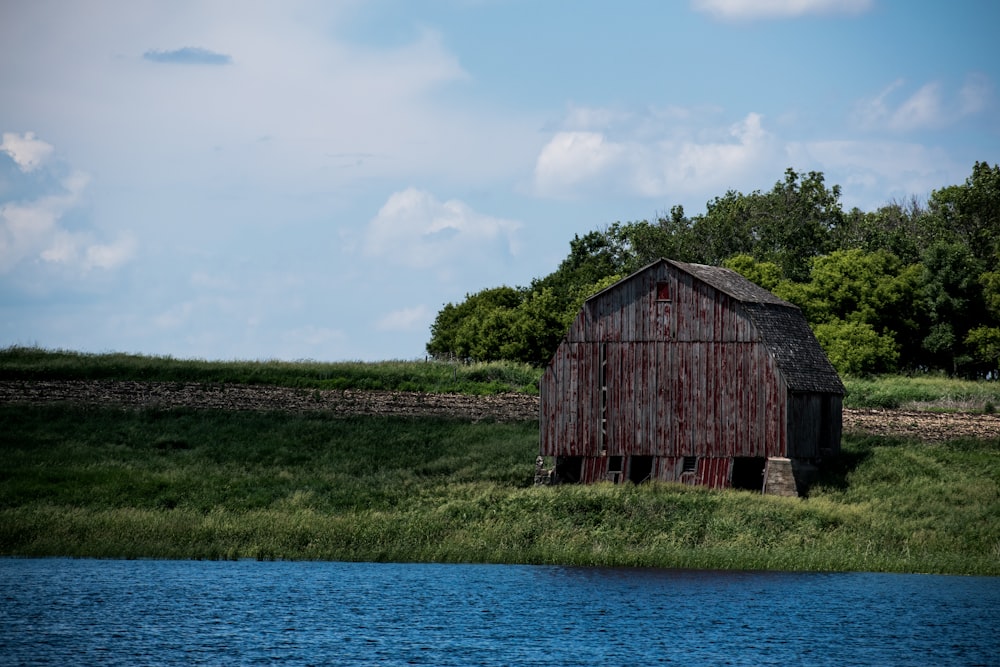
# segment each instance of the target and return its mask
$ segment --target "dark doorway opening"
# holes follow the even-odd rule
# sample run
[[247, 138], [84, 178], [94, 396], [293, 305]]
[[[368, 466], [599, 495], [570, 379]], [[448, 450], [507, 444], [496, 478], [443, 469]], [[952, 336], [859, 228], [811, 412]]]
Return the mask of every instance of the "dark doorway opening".
[[577, 483], [581, 482], [582, 472], [583, 457], [579, 456], [557, 456], [555, 460], [555, 466], [554, 473], [558, 483]]
[[629, 460], [628, 478], [632, 482], [637, 484], [649, 480], [651, 476], [653, 467], [653, 456], [631, 456]]
[[608, 457], [608, 479], [617, 485], [621, 481], [623, 468], [623, 458], [625, 457], [618, 455]]
[[760, 457], [737, 457], [733, 459], [731, 475], [731, 485], [735, 489], [763, 491], [764, 475], [766, 463], [766, 458]]

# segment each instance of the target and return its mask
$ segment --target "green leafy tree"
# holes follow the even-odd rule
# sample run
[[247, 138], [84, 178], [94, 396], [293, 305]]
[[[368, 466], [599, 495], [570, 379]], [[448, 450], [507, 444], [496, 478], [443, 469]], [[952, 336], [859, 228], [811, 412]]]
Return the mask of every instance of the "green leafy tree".
[[691, 249], [692, 244], [690, 222], [684, 215], [683, 207], [675, 206], [672, 210], [669, 218], [661, 218], [656, 222], [640, 221], [625, 223], [616, 222], [608, 228], [606, 235], [609, 243], [615, 250], [615, 255], [618, 259], [616, 272], [627, 275], [661, 258], [667, 258], [683, 261], [693, 261], [694, 255]]
[[929, 320], [929, 331], [923, 341], [928, 366], [944, 369], [953, 374], [958, 373], [961, 366], [973, 361], [964, 344], [969, 331], [985, 318], [985, 306], [982, 300], [982, 292], [978, 279], [983, 272], [982, 265], [967, 246], [959, 242], [939, 241], [930, 247], [923, 255], [922, 297], [924, 308]]
[[814, 332], [818, 341], [838, 373], [856, 376], [895, 371], [899, 353], [895, 342], [890, 335], [878, 333], [869, 323], [854, 321], [850, 322], [836, 319], [814, 326]]
[[735, 271], [752, 282], [772, 292], [778, 289], [783, 280], [781, 269], [772, 262], [761, 262], [746, 254], [739, 254], [724, 261], [722, 265]]
[[981, 367], [985, 374], [996, 373], [1000, 368], [1000, 327], [992, 326], [978, 326], [969, 331], [964, 341], [975, 363]]
[[832, 247], [831, 232], [842, 224], [843, 214], [839, 200], [841, 193], [839, 184], [827, 189], [822, 172], [810, 172], [804, 177], [790, 168], [785, 171], [785, 180], [776, 184], [774, 188], [766, 197], [765, 214], [756, 228], [758, 250], [756, 256], [776, 262], [787, 278], [799, 281], [807, 279], [812, 259], [829, 251]]
[[755, 219], [759, 212], [760, 193], [756, 192], [750, 195], [746, 195], [730, 190], [722, 197], [716, 197], [707, 203], [705, 214], [694, 218], [691, 232], [694, 249], [690, 261], [712, 265], [721, 265], [724, 260], [737, 255], [750, 255], [762, 260], [757, 252], [754, 234]]
[[513, 311], [510, 323], [511, 329], [509, 342], [500, 350], [503, 358], [527, 363], [537, 367], [546, 364], [555, 352], [571, 321], [572, 317], [568, 309], [550, 288], [543, 288], [529, 293], [523, 302]]
[[980, 276], [980, 282], [982, 286], [984, 303], [990, 316], [1000, 322], [1000, 270], [983, 272]]
[[865, 252], [859, 249], [837, 251], [818, 258], [813, 263], [808, 290], [808, 317], [815, 322], [838, 320], [865, 322], [884, 333], [916, 328], [917, 324], [910, 319], [919, 286], [915, 269], [907, 271], [897, 257], [885, 251]]
[[980, 275], [980, 283], [986, 316], [980, 325], [970, 329], [964, 341], [975, 363], [984, 374], [996, 373], [1000, 368], [1000, 271], [987, 271]]
[[551, 274], [532, 280], [529, 288], [492, 288], [466, 297], [464, 302], [444, 305], [432, 326], [427, 350], [431, 355], [478, 359], [514, 359], [540, 365], [548, 360], [584, 300], [594, 292], [661, 257], [733, 268], [753, 281], [801, 308], [842, 370], [867, 373], [894, 368], [941, 368], [974, 376], [996, 370], [996, 332], [1000, 330], [1000, 180], [1000, 167], [977, 162], [965, 183], [934, 190], [925, 206], [917, 199], [890, 203], [872, 212], [841, 210], [839, 186], [827, 186], [821, 172], [800, 173], [790, 168], [770, 191], [744, 194], [732, 190], [707, 202], [705, 214], [689, 217], [680, 205], [653, 221], [619, 222], [572, 239], [569, 254]]
[[845, 214], [840, 226], [832, 229], [832, 247], [840, 250], [859, 249], [868, 252], [884, 251], [896, 256], [906, 265], [918, 262], [921, 254], [933, 240], [932, 220], [927, 210], [915, 196], [905, 202], [893, 201], [873, 212], [864, 212], [856, 208]]
[[946, 187], [932, 193], [929, 202], [930, 213], [938, 220], [939, 240], [959, 243], [968, 248], [973, 257], [982, 262], [996, 263], [1000, 258], [1000, 165], [990, 167], [988, 163], [976, 161], [973, 171], [964, 184]]
[[628, 259], [627, 249], [612, 235], [604, 231], [595, 230], [583, 236], [575, 235], [570, 244], [570, 253], [560, 264], [556, 271], [542, 278], [532, 281], [531, 292], [549, 288], [557, 300], [560, 310], [564, 310], [569, 304], [573, 290], [580, 286], [591, 284], [608, 276], [623, 273]]
[[503, 344], [501, 332], [505, 319], [510, 317], [508, 312], [518, 307], [524, 299], [523, 291], [504, 286], [484, 290], [466, 297], [464, 301], [458, 304], [447, 303], [438, 314], [431, 326], [431, 338], [426, 347], [428, 354], [437, 358], [449, 358], [472, 359], [483, 361], [502, 358], [499, 351]]
[[844, 217], [840, 202], [840, 187], [835, 185], [827, 189], [822, 172], [813, 172], [803, 175], [790, 168], [785, 171], [785, 179], [776, 183], [773, 189], [766, 193], [755, 191], [748, 195], [731, 191], [708, 202], [705, 215], [694, 218], [692, 226], [693, 247], [697, 248], [699, 262], [717, 265], [736, 255], [749, 255], [760, 261], [770, 262], [780, 267], [784, 278], [802, 282], [807, 281], [812, 259], [829, 251], [833, 246], [832, 231], [840, 227]]

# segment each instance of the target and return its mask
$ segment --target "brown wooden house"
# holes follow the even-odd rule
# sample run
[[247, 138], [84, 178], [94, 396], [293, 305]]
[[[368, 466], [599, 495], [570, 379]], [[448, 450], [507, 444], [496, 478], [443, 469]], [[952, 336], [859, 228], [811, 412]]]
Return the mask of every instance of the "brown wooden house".
[[802, 491], [804, 478], [818, 459], [837, 454], [840, 448], [843, 386], [798, 308], [728, 269], [660, 259], [588, 299], [543, 374], [540, 399], [540, 456], [553, 458], [553, 478], [559, 482], [640, 481], [651, 479], [788, 494]]

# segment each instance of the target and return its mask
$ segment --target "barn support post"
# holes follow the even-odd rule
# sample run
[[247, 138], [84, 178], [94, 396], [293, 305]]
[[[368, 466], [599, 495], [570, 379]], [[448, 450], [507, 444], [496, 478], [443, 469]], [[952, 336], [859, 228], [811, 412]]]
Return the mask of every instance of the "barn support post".
[[764, 477], [763, 494], [796, 497], [803, 497], [807, 495], [809, 487], [816, 477], [817, 469], [810, 461], [780, 457], [769, 457], [766, 463]]

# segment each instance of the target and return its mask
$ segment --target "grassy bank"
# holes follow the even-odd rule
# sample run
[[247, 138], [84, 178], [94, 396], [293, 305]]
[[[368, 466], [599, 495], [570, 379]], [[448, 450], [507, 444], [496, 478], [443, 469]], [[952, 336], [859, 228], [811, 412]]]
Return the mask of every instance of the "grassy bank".
[[898, 375], [863, 378], [844, 378], [844, 384], [847, 391], [844, 402], [845, 407], [930, 410], [994, 413], [1000, 408], [1000, 382], [964, 380], [936, 374], [930, 375], [902, 376]]
[[417, 391], [439, 393], [494, 394], [504, 392], [537, 394], [541, 372], [526, 365], [510, 362], [476, 363], [472, 364], [438, 361], [328, 362], [308, 361], [212, 361], [117, 353], [93, 354], [15, 346], [0, 349], [0, 380], [119, 380], [272, 385], [297, 388]]
[[717, 491], [666, 484], [577, 487], [532, 487], [530, 481], [537, 442], [536, 424], [468, 423], [443, 419], [339, 418], [331, 415], [175, 410], [128, 411], [66, 406], [0, 406], [0, 555], [119, 557], [227, 558], [498, 562], [754, 569], [915, 571], [1000, 575], [1000, 442], [963, 441], [935, 445], [874, 438], [847, 438], [839, 469], [829, 471], [807, 500], [767, 497], [745, 492]]

